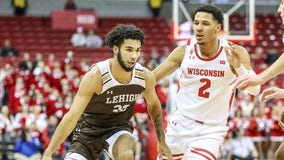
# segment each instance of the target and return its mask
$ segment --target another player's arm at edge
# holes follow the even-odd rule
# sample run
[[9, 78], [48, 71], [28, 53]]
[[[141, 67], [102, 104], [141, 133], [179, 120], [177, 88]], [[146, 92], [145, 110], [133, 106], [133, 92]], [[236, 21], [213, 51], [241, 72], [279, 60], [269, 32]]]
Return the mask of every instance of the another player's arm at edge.
[[72, 132], [76, 125], [78, 120], [85, 109], [90, 100], [94, 93], [99, 93], [101, 89], [101, 87], [97, 87], [102, 85], [101, 79], [98, 67], [93, 67], [91, 70], [84, 75], [80, 83], [78, 91], [75, 96], [70, 109], [65, 115], [59, 124], [49, 144], [47, 149], [46, 149], [44, 154], [47, 156], [51, 156], [56, 150], [61, 143], [66, 139], [68, 135]]
[[184, 46], [180, 46], [174, 49], [166, 59], [164, 62], [163, 62], [153, 70], [153, 72], [156, 78], [156, 82], [158, 82], [162, 79], [169, 75], [175, 71], [179, 68], [183, 59], [186, 48], [186, 45], [182, 45]]
[[270, 66], [265, 70], [259, 74], [259, 76], [262, 82], [261, 84], [263, 84], [267, 82], [269, 80], [275, 77], [281, 73], [284, 72], [284, 53], [282, 53], [282, 55]]

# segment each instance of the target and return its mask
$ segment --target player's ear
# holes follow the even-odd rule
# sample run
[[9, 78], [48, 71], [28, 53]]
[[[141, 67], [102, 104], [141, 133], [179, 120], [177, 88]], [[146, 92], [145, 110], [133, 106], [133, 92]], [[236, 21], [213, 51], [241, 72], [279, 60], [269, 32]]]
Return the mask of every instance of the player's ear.
[[116, 54], [117, 54], [119, 50], [119, 47], [115, 45], [114, 45], [112, 49], [115, 55]]
[[216, 31], [217, 34], [221, 29], [222, 27], [222, 24], [217, 24]]

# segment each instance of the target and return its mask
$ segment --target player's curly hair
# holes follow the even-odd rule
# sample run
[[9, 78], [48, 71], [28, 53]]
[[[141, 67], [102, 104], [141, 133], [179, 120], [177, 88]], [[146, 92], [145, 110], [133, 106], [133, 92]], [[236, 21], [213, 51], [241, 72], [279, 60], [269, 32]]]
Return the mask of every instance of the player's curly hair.
[[217, 7], [213, 5], [207, 4], [202, 4], [204, 5], [199, 5], [201, 6], [197, 7], [194, 13], [195, 16], [197, 14], [195, 13], [201, 12], [205, 12], [211, 14], [217, 21], [219, 23], [222, 25], [223, 25], [223, 21], [224, 19], [222, 11]]
[[110, 31], [107, 35], [105, 41], [106, 45], [108, 45], [111, 49], [115, 45], [120, 47], [123, 42], [127, 39], [138, 40], [142, 43], [140, 44], [143, 45], [144, 43], [144, 33], [138, 28], [133, 25], [131, 25], [119, 24]]

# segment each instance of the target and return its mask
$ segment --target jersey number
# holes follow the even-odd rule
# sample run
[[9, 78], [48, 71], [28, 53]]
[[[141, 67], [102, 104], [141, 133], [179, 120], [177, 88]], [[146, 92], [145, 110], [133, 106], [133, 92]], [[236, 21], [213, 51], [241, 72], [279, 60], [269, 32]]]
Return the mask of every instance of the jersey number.
[[198, 92], [198, 96], [206, 98], [209, 98], [209, 92], [206, 91], [206, 89], [208, 89], [211, 85], [211, 81], [209, 79], [203, 78], [199, 80], [201, 81], [200, 82], [204, 83], [204, 85], [199, 88]]
[[115, 105], [113, 111], [113, 112], [117, 113], [121, 112], [125, 112], [130, 105]]

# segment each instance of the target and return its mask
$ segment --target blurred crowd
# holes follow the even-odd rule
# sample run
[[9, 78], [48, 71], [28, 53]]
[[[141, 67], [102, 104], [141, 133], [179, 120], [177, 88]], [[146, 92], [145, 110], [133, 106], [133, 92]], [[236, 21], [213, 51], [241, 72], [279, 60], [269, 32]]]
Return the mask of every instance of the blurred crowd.
[[[2, 155], [2, 159], [9, 159], [9, 155], [3, 149], [9, 150], [8, 145], [12, 144], [13, 156], [16, 159], [38, 159], [46, 148], [57, 125], [70, 107], [72, 102], [73, 97], [78, 88], [81, 77], [86, 73], [91, 65], [87, 59], [75, 60], [73, 51], [69, 50], [62, 61], [58, 61], [55, 54], [49, 54], [49, 57], [44, 57], [39, 53], [33, 58], [29, 53], [25, 53], [21, 56], [15, 57], [20, 59], [19, 64], [15, 65], [7, 63], [0, 70], [0, 103], [1, 101], [0, 126]], [[230, 108], [232, 114], [228, 121], [229, 131], [220, 155], [219, 159], [229, 159], [232, 157], [257, 157], [259, 160], [272, 158], [275, 150], [283, 139], [284, 133], [279, 127], [277, 122], [279, 110], [283, 105], [283, 101], [279, 100], [269, 101], [265, 103], [261, 103], [257, 97], [252, 97], [242, 93], [237, 93], [235, 98], [237, 99], [236, 103]], [[155, 130], [148, 116], [145, 100], [142, 98], [138, 98], [135, 105], [133, 121], [137, 140], [138, 157], [140, 159], [155, 160], [157, 155], [156, 148]], [[175, 110], [175, 93], [178, 87], [178, 78], [180, 73], [178, 71], [168, 78], [158, 83], [156, 89], [163, 108], [163, 113], [165, 125], [172, 112]], [[153, 47], [149, 57], [145, 57], [143, 53], [138, 61], [152, 70], [166, 58], [171, 51], [166, 46], [160, 54], [157, 49]], [[63, 159], [65, 153], [68, 148], [72, 135], [70, 135], [57, 151], [53, 158], [58, 160]], [[264, 62], [258, 69], [263, 69], [270, 64]], [[277, 79], [270, 81], [270, 86], [276, 85]], [[252, 57], [253, 64], [257, 64], [257, 57]]]

